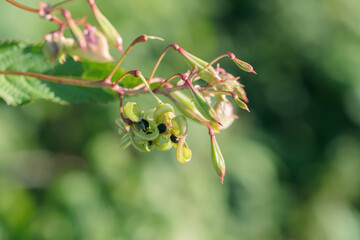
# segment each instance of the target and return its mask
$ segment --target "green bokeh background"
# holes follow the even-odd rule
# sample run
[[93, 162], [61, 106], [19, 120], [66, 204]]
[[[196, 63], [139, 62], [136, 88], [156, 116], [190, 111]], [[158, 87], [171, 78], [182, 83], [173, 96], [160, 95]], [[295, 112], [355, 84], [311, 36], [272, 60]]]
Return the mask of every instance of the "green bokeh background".
[[[208, 61], [224, 52], [230, 51], [253, 65], [258, 75], [241, 72], [231, 63], [225, 59], [220, 62], [228, 71], [241, 76], [249, 97], [251, 113], [238, 110], [239, 119], [227, 130], [217, 137], [227, 164], [227, 173], [222, 186], [211, 165], [209, 139], [206, 129], [197, 123], [191, 123], [188, 140], [193, 152], [192, 162], [182, 166], [176, 160], [174, 151], [165, 152], [140, 153], [131, 148], [120, 150], [118, 146], [119, 137], [113, 120], [118, 116], [118, 103], [63, 106], [41, 101], [15, 108], [0, 104], [0, 239], [78, 239], [95, 240], [150, 239], [201, 240], [215, 239], [278, 240], [360, 240], [360, 13], [360, 1], [356, 0], [163, 0], [137, 0], [125, 1], [97, 0], [99, 7], [117, 28], [123, 37], [126, 46], [136, 37], [144, 33], [165, 38], [165, 43], [155, 41], [137, 45], [122, 65], [127, 69], [139, 69], [148, 75], [163, 47], [175, 42], [192, 53]], [[35, 42], [42, 40], [42, 35], [54, 29], [54, 25], [1, 0], [0, 5], [0, 39], [17, 39]], [[186, 66], [176, 53], [169, 53], [157, 73], [162, 76], [184, 71]], [[79, 0], [68, 5], [76, 18], [90, 11], [85, 2]], [[132, 97], [145, 109], [154, 106], [153, 99], [146, 97]], [[36, 1], [22, 0], [23, 4], [36, 7]]]

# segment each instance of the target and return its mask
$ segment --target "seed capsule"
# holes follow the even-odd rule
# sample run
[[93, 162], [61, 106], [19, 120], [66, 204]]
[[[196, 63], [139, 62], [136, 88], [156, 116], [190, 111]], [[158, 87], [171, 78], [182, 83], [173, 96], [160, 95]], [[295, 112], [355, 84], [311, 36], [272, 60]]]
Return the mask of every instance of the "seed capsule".
[[160, 134], [158, 138], [154, 140], [155, 146], [158, 149], [162, 151], [167, 151], [171, 149], [173, 145], [173, 144], [170, 139], [167, 135], [162, 135], [164, 134], [161, 135]]
[[225, 162], [219, 147], [217, 143], [216, 139], [214, 135], [211, 135], [211, 156], [214, 168], [219, 176], [222, 184], [224, 179], [226, 167], [225, 166]]
[[176, 157], [179, 162], [184, 164], [190, 161], [192, 156], [192, 153], [190, 149], [185, 141], [185, 139], [187, 135], [186, 135], [182, 137], [181, 137], [178, 143], [173, 144], [176, 149]]
[[175, 112], [173, 108], [170, 104], [167, 104], [161, 103], [156, 109], [154, 113], [153, 114], [154, 119], [157, 124], [162, 123], [164, 123], [169, 126], [170, 124], [171, 119], [175, 116]]
[[165, 124], [163, 123], [162, 123], [157, 126], [157, 127], [159, 131], [159, 133], [163, 133], [166, 132], [167, 128]]
[[127, 102], [124, 106], [124, 114], [133, 122], [140, 122], [141, 120], [141, 113], [136, 103], [134, 102]]
[[88, 1], [93, 12], [95, 18], [101, 30], [105, 36], [108, 41], [110, 45], [112, 45], [117, 48], [121, 53], [123, 50], [123, 44], [122, 39], [120, 35], [115, 28], [110, 22], [101, 12], [96, 5], [94, 0], [88, 0]]
[[172, 134], [170, 138], [173, 143], [178, 143], [179, 142], [179, 138]]
[[187, 132], [187, 121], [184, 115], [178, 115], [171, 119], [172, 128], [170, 132], [179, 137], [180, 137], [184, 136]]
[[138, 125], [141, 130], [145, 132], [149, 130], [149, 124], [147, 120], [143, 119], [138, 123]]

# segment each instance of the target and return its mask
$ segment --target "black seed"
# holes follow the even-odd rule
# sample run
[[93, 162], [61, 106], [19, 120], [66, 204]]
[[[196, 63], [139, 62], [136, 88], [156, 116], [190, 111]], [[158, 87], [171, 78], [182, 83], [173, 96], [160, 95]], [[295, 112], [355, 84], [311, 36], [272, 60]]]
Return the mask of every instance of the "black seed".
[[153, 141], [148, 141], [148, 144], [151, 146], [153, 143]]
[[146, 133], [147, 135], [152, 134], [152, 132], [148, 132]]
[[178, 143], [179, 142], [179, 138], [172, 134], [170, 138], [173, 143]]
[[147, 120], [143, 119], [138, 123], [139, 128], [145, 132], [149, 129], [149, 124]]
[[157, 126], [157, 127], [159, 131], [159, 133], [163, 133], [166, 132], [167, 128], [165, 124], [163, 123], [162, 123]]

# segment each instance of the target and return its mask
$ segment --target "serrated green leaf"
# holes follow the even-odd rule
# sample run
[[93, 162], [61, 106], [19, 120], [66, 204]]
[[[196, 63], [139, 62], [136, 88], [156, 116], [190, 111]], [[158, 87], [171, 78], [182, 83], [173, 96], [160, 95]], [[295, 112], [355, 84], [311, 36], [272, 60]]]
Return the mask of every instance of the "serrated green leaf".
[[[0, 74], [0, 98], [8, 104], [13, 106], [20, 105], [40, 99], [46, 100], [61, 104], [80, 103], [102, 103], [117, 99], [117, 95], [107, 89], [73, 86], [55, 83], [37, 79], [33, 77], [9, 75]], [[113, 65], [109, 63], [81, 62], [75, 62], [70, 58], [63, 64], [57, 64], [53, 67], [46, 61], [42, 52], [42, 48], [41, 44], [30, 44], [12, 41], [14, 42], [0, 42], [0, 71], [8, 70], [33, 72], [56, 76], [70, 77], [74, 77], [91, 80], [100, 80], [106, 77], [112, 69]], [[127, 87], [134, 87], [142, 81], [130, 76], [122, 81], [122, 86]], [[115, 74], [113, 79], [119, 78], [125, 71], [119, 68]]]

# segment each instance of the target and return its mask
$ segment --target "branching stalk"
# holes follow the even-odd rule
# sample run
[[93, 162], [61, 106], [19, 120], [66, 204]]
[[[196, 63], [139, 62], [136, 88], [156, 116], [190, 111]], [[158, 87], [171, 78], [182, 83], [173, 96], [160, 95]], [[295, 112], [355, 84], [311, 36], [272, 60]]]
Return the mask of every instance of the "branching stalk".
[[148, 82], [150, 82], [154, 75], [160, 63], [168, 50], [171, 49], [171, 48], [176, 50], [180, 48], [179, 47], [177, 44], [172, 44], [168, 46], [163, 50], [163, 51], [155, 64], [155, 66], [154, 66], [150, 75], [148, 79]]
[[[120, 58], [115, 65], [113, 69], [107, 77], [106, 77], [105, 81], [111, 81], [111, 80], [117, 69], [120, 65], [131, 49], [138, 43], [147, 41], [148, 39], [146, 35], [141, 35], [132, 42]], [[153, 37], [152, 37], [153, 39], [155, 38]], [[160, 39], [159, 37], [158, 39]]]
[[215, 63], [221, 59], [225, 57], [229, 57], [231, 59], [235, 57], [234, 54], [230, 53], [226, 53], [222, 54], [219, 56], [215, 58], [211, 61], [203, 68], [197, 73], [199, 75], [207, 69], [209, 68]]

